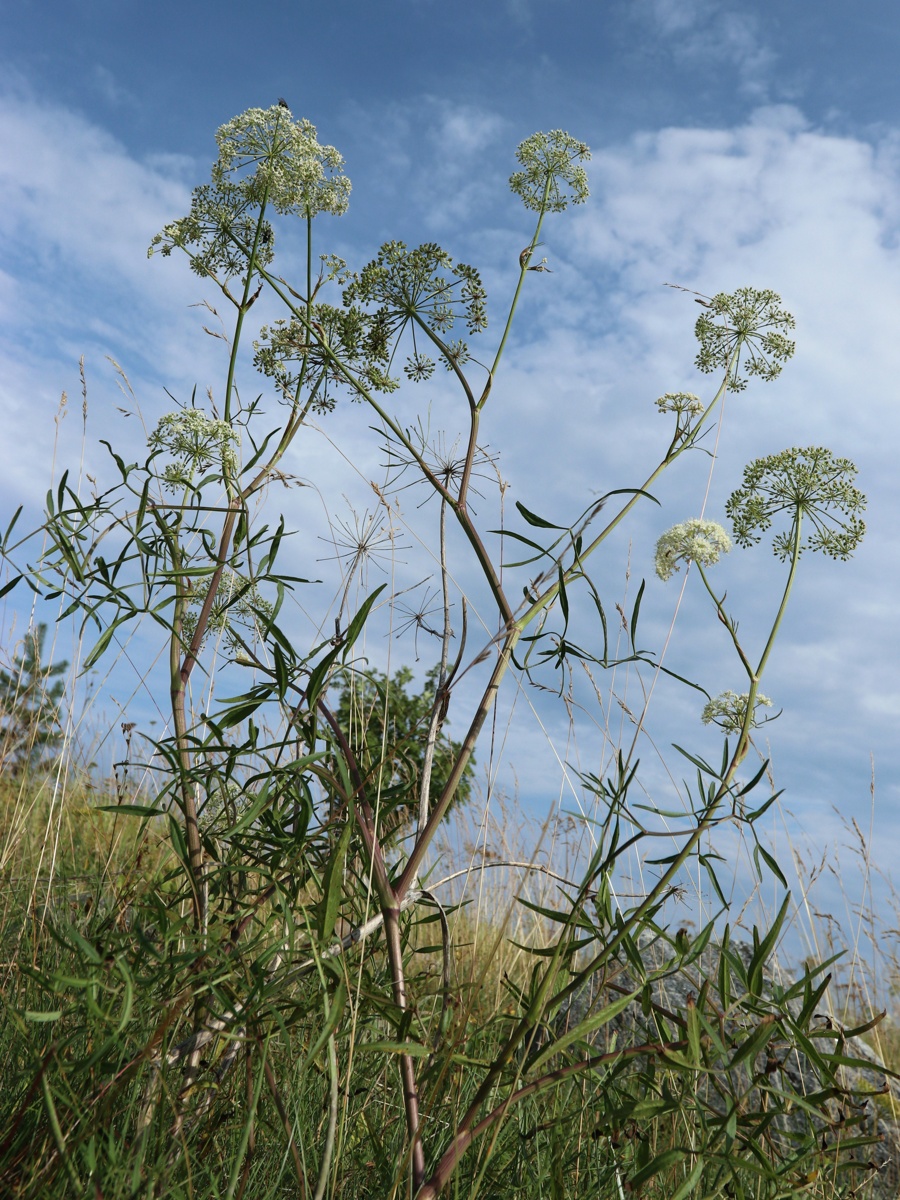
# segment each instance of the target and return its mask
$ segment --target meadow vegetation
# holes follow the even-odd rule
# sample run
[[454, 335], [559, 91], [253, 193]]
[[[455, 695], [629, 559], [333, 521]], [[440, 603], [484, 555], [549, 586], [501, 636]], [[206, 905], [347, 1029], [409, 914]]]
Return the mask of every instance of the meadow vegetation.
[[[723, 397], [773, 383], [793, 354], [793, 319], [768, 289], [698, 297], [696, 367], [713, 381], [708, 398], [676, 391], [657, 399], [661, 452], [638, 476], [560, 521], [527, 496], [507, 520], [501, 457], [484, 443], [524, 288], [555, 286], [540, 247], [546, 224], [587, 198], [587, 146], [559, 130], [524, 140], [509, 184], [528, 215], [512, 291], [489, 349], [487, 295], [479, 271], [434, 244], [385, 243], [360, 270], [321, 249], [323, 218], [343, 214], [350, 194], [341, 156], [282, 103], [242, 113], [219, 130], [211, 181], [194, 189], [190, 212], [153, 238], [151, 254], [181, 255], [233, 319], [222, 334], [223, 380], [201, 400], [195, 390], [154, 421], [136, 461], [108, 442], [108, 477], [83, 488], [68, 471], [53, 485], [38, 529], [23, 535], [15, 516], [2, 538], [7, 593], [38, 596], [84, 639], [79, 671], [116, 658], [137, 628], [149, 655], [142, 683], [164, 697], [166, 728], [153, 739], [122, 723], [123, 757], [111, 782], [75, 765], [74, 740], [64, 736], [60, 666], [44, 661], [42, 625], [0, 674], [6, 743], [0, 793], [2, 1072], [0, 1175], [7, 1196], [180, 1197], [642, 1197], [649, 1199], [883, 1196], [875, 1110], [893, 1118], [893, 1094], [860, 1078], [854, 1034], [872, 1034], [874, 1013], [832, 944], [786, 976], [773, 963], [791, 903], [785, 871], [760, 833], [779, 796], [753, 737], [773, 704], [761, 689], [804, 553], [847, 560], [865, 533], [854, 464], [820, 445], [780, 449], [748, 465], [725, 507], [732, 534], [702, 512], [682, 515], [655, 547], [659, 579], [688, 576], [733, 653], [735, 688], [717, 695], [669, 670], [638, 634], [644, 587], [609, 596], [590, 574], [603, 547], [668, 470], [714, 469], [706, 434], [722, 435]], [[577, 779], [582, 811], [532, 824], [495, 776], [497, 697], [518, 687], [559, 708], [570, 727], [593, 719], [608, 734], [600, 759]], [[351, 402], [388, 464], [370, 511], [325, 515], [331, 568], [288, 552], [301, 484], [326, 490], [309, 437]], [[651, 713], [621, 706], [621, 678], [669, 679], [722, 738], [716, 758], [676, 746], [669, 775], [643, 776], [638, 750]], [[717, 573], [733, 542], [750, 552], [765, 538], [784, 567], [781, 593], [739, 598], [771, 616], [760, 645], [746, 645]], [[756, 874], [783, 889], [777, 909], [740, 932], [718, 876], [721, 850], [740, 842]], [[417, 583], [373, 582], [404, 536], [429, 551], [431, 575]], [[434, 667], [421, 679], [378, 658], [387, 633]], [[703, 879], [702, 922], [673, 923], [673, 900]], [[290, 220], [302, 228], [303, 264], [276, 259], [276, 241]], [[256, 304], [280, 307], [247, 344], [247, 320]], [[665, 986], [679, 977], [692, 985], [673, 1009]], [[246, 400], [254, 368], [265, 379], [263, 396]], [[589, 679], [596, 713], [572, 690]], [[166, 666], [162, 687], [151, 662], [161, 646]], [[607, 714], [618, 707], [628, 714], [615, 735]], [[847, 986], [829, 1010], [833, 973]]]

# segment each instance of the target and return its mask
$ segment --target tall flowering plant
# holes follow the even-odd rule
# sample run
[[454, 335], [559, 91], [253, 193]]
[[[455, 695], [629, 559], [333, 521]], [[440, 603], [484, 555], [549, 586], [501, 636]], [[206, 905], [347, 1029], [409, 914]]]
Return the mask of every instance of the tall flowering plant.
[[[433, 871], [436, 836], [461, 791], [468, 796], [475, 746], [510, 675], [548, 691], [543, 672], [662, 664], [635, 641], [642, 588], [627, 624], [628, 651], [611, 653], [603, 597], [589, 573], [592, 557], [667, 471], [696, 448], [730, 392], [775, 379], [794, 352], [793, 321], [774, 292], [748, 288], [702, 300], [696, 367], [719, 378], [711, 397], [667, 391], [656, 406], [675, 425], [643, 481], [601, 497], [562, 525], [517, 502], [518, 528], [503, 527], [499, 552], [477, 510], [492, 478], [505, 493], [495, 454], [483, 444], [522, 290], [552, 272], [536, 255], [546, 219], [588, 199], [588, 146], [560, 130], [532, 135], [519, 146], [510, 185], [529, 217], [498, 339], [487, 353], [488, 297], [480, 272], [437, 245], [388, 241], [357, 271], [333, 253], [314, 254], [321, 218], [345, 212], [351, 191], [340, 154], [282, 104], [248, 110], [219, 129], [211, 182], [194, 189], [190, 210], [154, 237], [150, 254], [183, 253], [203, 284], [216, 287], [234, 316], [218, 401], [185, 401], [156, 421], [142, 462], [128, 464], [113, 451], [116, 481], [85, 503], [66, 478], [49, 498], [37, 560], [17, 573], [97, 631], [88, 669], [145, 617], [165, 640], [170, 730], [153, 744], [150, 765], [160, 782], [152, 804], [116, 808], [167, 833], [175, 868], [151, 887], [152, 926], [123, 921], [111, 960], [83, 945], [85, 976], [67, 975], [92, 1015], [110, 961], [133, 994], [135, 962], [152, 982], [154, 1031], [99, 1084], [98, 1105], [139, 1079], [138, 1097], [113, 1113], [132, 1152], [131, 1183], [138, 1188], [155, 1153], [162, 1180], [197, 1167], [192, 1151], [226, 1119], [218, 1098], [230, 1087], [243, 1121], [222, 1191], [231, 1197], [247, 1187], [260, 1097], [265, 1088], [303, 1195], [337, 1194], [356, 1153], [346, 1114], [364, 1123], [372, 1089], [357, 1083], [360, 1060], [381, 1062], [377, 1077], [403, 1113], [388, 1154], [378, 1153], [381, 1193], [433, 1198], [467, 1170], [476, 1191], [496, 1140], [521, 1105], [582, 1080], [598, 1107], [599, 1178], [637, 1195], [657, 1174], [684, 1198], [704, 1179], [710, 1195], [739, 1180], [793, 1181], [821, 1153], [814, 1125], [793, 1145], [763, 1113], [787, 1112], [794, 1098], [770, 1073], [742, 1075], [775, 1035], [813, 1055], [809, 1028], [820, 991], [813, 972], [769, 1001], [759, 983], [786, 910], [755, 944], [749, 967], [725, 945], [715, 983], [707, 976], [686, 1015], [666, 1013], [645, 974], [602, 1009], [561, 1032], [554, 1015], [591, 979], [614, 980], [623, 958], [642, 970], [642, 937], [668, 945], [666, 971], [697, 965], [714, 932], [711, 923], [693, 943], [665, 934], [661, 913], [687, 867], [702, 864], [721, 895], [707, 841], [722, 821], [755, 822], [746, 797], [764, 779], [737, 780], [766, 698], [759, 690], [804, 548], [846, 560], [865, 533], [853, 464], [820, 447], [786, 450], [750, 464], [726, 506], [733, 534], [703, 515], [677, 523], [658, 539], [654, 565], [663, 582], [682, 570], [698, 576], [731, 640], [749, 689], [708, 698], [701, 717], [726, 733], [721, 769], [695, 757], [699, 792], [674, 833], [661, 806], [632, 801], [639, 763], [622, 748], [609, 777], [583, 777], [605, 811], [581, 878], [559, 880], [565, 903], [537, 908], [554, 930], [526, 984], [509, 983], [509, 1003], [487, 1048], [476, 1040], [453, 987], [450, 921]], [[376, 488], [376, 512], [330, 524], [339, 582], [308, 646], [285, 624], [285, 601], [309, 582], [280, 568], [287, 520], [266, 524], [262, 515], [271, 485], [297, 483], [285, 468], [299, 438], [347, 397], [364, 408], [386, 450], [389, 486]], [[786, 586], [759, 655], [744, 648], [711, 573], [726, 552], [757, 543], [777, 520], [773, 551], [787, 566]], [[388, 674], [362, 675], [359, 644], [379, 607], [397, 614], [401, 630], [434, 642], [437, 660], [413, 719], [395, 720]], [[414, 484], [435, 500], [430, 541], [438, 578], [417, 603], [368, 579], [398, 548], [396, 495]], [[433, 386], [438, 365], [459, 395], [460, 430], [454, 440], [400, 407], [417, 388]], [[643, 1121], [652, 1095], [653, 1116], [694, 1113], [692, 1146], [623, 1148], [614, 1131]], [[276, 421], [238, 388], [248, 315], [263, 293], [281, 312], [258, 329], [251, 358], [275, 401]], [[673, 841], [645, 892], [628, 907], [615, 898], [616, 869], [626, 851]], [[599, 1053], [592, 1039], [635, 1002], [656, 1018], [659, 1038]], [[277, 1040], [292, 1048], [286, 1071], [316, 1113], [314, 1139], [300, 1140], [271, 1061]], [[494, 633], [474, 647], [460, 570], [473, 565], [494, 609]], [[290, 283], [274, 270], [280, 222], [293, 217], [305, 229], [306, 269]], [[440, 927], [438, 992], [417, 969], [415, 929]], [[570, 633], [580, 593], [600, 619], [594, 643], [579, 647]], [[85, 1127], [53, 1122], [56, 1162], [77, 1177], [68, 1149]], [[726, 1111], [705, 1102], [702, 1082], [716, 1078]], [[826, 1092], [839, 1058], [816, 1057]], [[21, 550], [9, 527], [1, 551], [14, 564]], [[441, 732], [450, 715], [463, 717], [457, 742]], [[463, 677], [480, 681], [475, 701], [464, 707]], [[246, 1097], [233, 1084], [243, 1060]], [[125, 1016], [108, 1046], [131, 1027]]]

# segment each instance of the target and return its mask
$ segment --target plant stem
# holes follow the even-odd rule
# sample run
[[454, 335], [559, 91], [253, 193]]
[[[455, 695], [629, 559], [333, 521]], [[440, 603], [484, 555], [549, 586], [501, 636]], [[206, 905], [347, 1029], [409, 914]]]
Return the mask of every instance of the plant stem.
[[[413, 1195], [421, 1186], [425, 1177], [424, 1151], [420, 1133], [419, 1101], [414, 1061], [409, 1054], [400, 1053], [399, 1062], [412, 1167]], [[408, 1010], [408, 997], [406, 985], [399, 921], [399, 903], [383, 909], [385, 934], [391, 971], [394, 1004], [405, 1014]]]
[[[529, 246], [520, 257], [520, 273], [499, 345], [489, 372], [489, 379], [493, 380], [501, 360], [509, 335], [528, 268], [529, 261], [538, 243], [541, 229], [546, 213], [546, 207], [552, 182], [552, 176], [548, 174], [540, 207], [537, 223]], [[487, 391], [478, 404], [482, 408], [487, 399]]]

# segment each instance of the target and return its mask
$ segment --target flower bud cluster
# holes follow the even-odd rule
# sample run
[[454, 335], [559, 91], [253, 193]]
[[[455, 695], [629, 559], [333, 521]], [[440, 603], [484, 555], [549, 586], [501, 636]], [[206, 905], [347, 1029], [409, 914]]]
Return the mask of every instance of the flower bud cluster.
[[509, 181], [511, 190], [521, 198], [526, 208], [535, 211], [560, 212], [565, 210], [570, 200], [576, 204], [584, 202], [589, 194], [587, 175], [581, 163], [591, 158], [589, 147], [561, 130], [555, 130], [548, 133], [538, 132], [523, 141], [516, 150], [516, 156], [523, 169], [513, 174]]

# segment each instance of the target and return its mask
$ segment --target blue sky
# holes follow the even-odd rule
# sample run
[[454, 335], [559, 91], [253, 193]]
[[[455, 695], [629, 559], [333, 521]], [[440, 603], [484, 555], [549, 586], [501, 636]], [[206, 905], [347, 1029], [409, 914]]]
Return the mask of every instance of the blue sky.
[[[183, 398], [221, 378], [215, 345], [200, 333], [202, 288], [181, 264], [146, 259], [146, 244], [163, 223], [186, 212], [190, 188], [207, 179], [215, 129], [237, 112], [284, 98], [343, 153], [353, 189], [349, 214], [323, 231], [323, 245], [360, 267], [385, 239], [436, 240], [483, 271], [498, 317], [531, 226], [506, 186], [516, 144], [536, 129], [564, 128], [593, 147], [590, 201], [548, 224], [544, 241], [552, 274], [535, 277], [484, 435], [500, 451], [510, 497], [557, 518], [581, 511], [596, 492], [634, 483], [664, 438], [652, 401], [665, 390], [709, 390], [693, 367], [695, 305], [664, 282], [710, 294], [747, 284], [775, 289], [797, 318], [797, 355], [780, 380], [731, 399], [707, 515], [715, 516], [749, 458], [794, 445], [824, 444], [856, 461], [869, 502], [867, 541], [848, 565], [808, 558], [765, 690], [785, 712], [768, 730], [775, 771], [800, 829], [822, 848], [845, 840], [842, 817], [870, 827], [871, 760], [875, 768], [875, 844], [886, 869], [900, 850], [900, 803], [897, 484], [900, 276], [900, 86], [897, 81], [900, 17], [889, 3], [732, 4], [731, 0], [497, 0], [493, 3], [335, 0], [330, 6], [270, 0], [265, 6], [115, 2], [23, 2], [0, 15], [0, 403], [5, 427], [1, 512], [24, 500], [35, 513], [49, 481], [57, 435], [59, 466], [82, 453], [78, 358], [84, 353], [89, 387], [86, 470], [97, 469], [99, 436], [137, 445], [139, 433], [105, 355], [125, 368], [149, 426], [170, 406], [164, 387]], [[666, 527], [695, 513], [707, 478], [698, 467], [659, 488], [662, 510], [644, 508], [602, 569], [611, 606], [621, 593], [626, 558], [634, 577], [649, 575], [644, 619], [648, 643], [664, 639], [676, 596], [650, 578], [653, 541]], [[554, 749], [536, 758], [534, 726], [509, 735], [497, 768], [536, 813], [566, 792], [556, 757], [567, 755], [565, 722], [552, 730]], [[336, 482], [320, 505], [366, 504], [366, 480], [377, 475], [378, 444], [357, 410], [348, 410], [325, 433], [345, 447], [354, 467], [344, 474], [324, 439], [314, 453]], [[712, 692], [740, 683], [695, 589], [688, 588], [668, 661], [675, 668], [699, 663]], [[727, 585], [747, 637], [762, 633], [779, 575], [770, 553], [732, 554]], [[705, 745], [692, 702], [660, 690], [659, 740]], [[116, 724], [126, 685], [118, 679], [104, 709]], [[427, 570], [412, 550], [400, 574], [411, 584]], [[598, 749], [587, 736], [578, 765], [596, 770]], [[320, 554], [313, 535], [296, 543], [298, 556]], [[28, 619], [6, 599], [5, 628]], [[68, 415], [54, 424], [61, 391], [70, 395]], [[394, 665], [412, 652], [398, 645]]]

